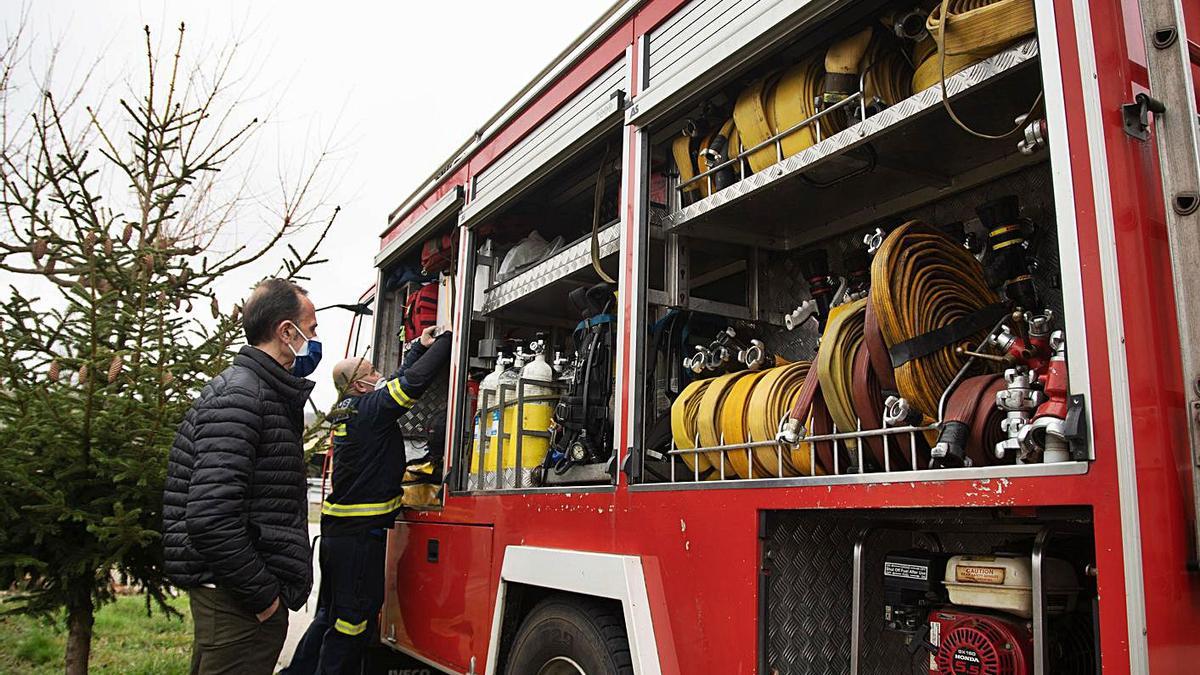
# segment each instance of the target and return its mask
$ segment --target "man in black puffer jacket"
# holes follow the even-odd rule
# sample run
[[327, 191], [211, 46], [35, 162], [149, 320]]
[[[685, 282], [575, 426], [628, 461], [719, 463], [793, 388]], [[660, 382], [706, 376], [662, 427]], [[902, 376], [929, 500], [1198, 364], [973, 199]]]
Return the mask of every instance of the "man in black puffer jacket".
[[212, 380], [203, 390], [180, 425], [169, 455], [164, 501], [164, 539], [166, 573], [174, 584], [189, 591], [195, 628], [191, 673], [206, 675], [221, 673], [272, 673], [287, 632], [287, 609], [300, 609], [312, 587], [311, 547], [308, 539], [305, 467], [302, 444], [303, 408], [314, 384], [303, 377], [313, 371], [320, 356], [314, 307], [302, 288], [285, 279], [267, 279], [257, 285], [242, 310], [242, 321], [249, 346], [241, 348], [232, 365]]

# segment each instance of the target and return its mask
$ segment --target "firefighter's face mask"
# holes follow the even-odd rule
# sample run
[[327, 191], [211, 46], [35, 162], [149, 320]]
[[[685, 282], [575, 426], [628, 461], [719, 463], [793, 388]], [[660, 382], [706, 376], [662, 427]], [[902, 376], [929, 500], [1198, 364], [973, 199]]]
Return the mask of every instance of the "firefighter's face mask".
[[360, 385], [357, 390], [363, 394], [382, 389], [386, 386], [387, 381], [381, 374], [373, 370], [368, 376], [360, 378], [354, 381], [354, 385]]
[[310, 338], [293, 322], [288, 322], [295, 329], [297, 333], [304, 341], [298, 349], [288, 341], [288, 346], [295, 356], [291, 372], [298, 377], [306, 377], [314, 372], [321, 359], [322, 353], [322, 344], [315, 336]]

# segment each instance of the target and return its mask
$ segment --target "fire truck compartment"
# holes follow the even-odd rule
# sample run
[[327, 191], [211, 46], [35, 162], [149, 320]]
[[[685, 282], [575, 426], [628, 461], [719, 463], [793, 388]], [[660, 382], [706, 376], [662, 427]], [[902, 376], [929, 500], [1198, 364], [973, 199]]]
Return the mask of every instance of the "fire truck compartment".
[[[1067, 675], [1089, 675], [1098, 671], [1097, 599], [1090, 509], [1059, 506], [1020, 513], [1003, 509], [919, 509], [824, 511], [775, 511], [763, 513], [759, 580], [761, 645], [759, 672], [829, 675], [838, 673], [1033, 672], [1033, 659], [1046, 658], [1046, 672]], [[1012, 608], [996, 597], [1005, 592], [1024, 599], [1031, 612]], [[964, 596], [956, 592], [966, 587], [981, 594]], [[959, 666], [953, 669], [938, 665], [941, 659]]]
[[[416, 654], [454, 672], [468, 672], [472, 654], [485, 650], [491, 624], [490, 601], [492, 594], [492, 526], [410, 522], [401, 519], [388, 532], [389, 565], [386, 570], [385, 588], [387, 592], [380, 620], [381, 637], [388, 645], [407, 653]], [[430, 606], [436, 607], [442, 620], [430, 619]]]
[[[1075, 298], [1065, 294], [1059, 244], [1073, 251], [1076, 233], [1056, 217], [1074, 205], [1056, 203], [1058, 169], [1046, 143], [1039, 39], [1032, 24], [984, 54], [946, 55], [943, 76], [938, 48], [921, 21], [909, 26], [906, 3], [866, 3], [832, 13], [814, 29], [780, 40], [683, 95], [656, 101], [653, 115], [638, 110], [632, 117], [648, 120], [648, 193], [645, 338], [639, 421], [643, 446], [635, 483], [718, 487], [726, 481], [809, 484], [891, 479], [885, 474], [906, 472], [906, 479], [1085, 472], [1090, 458], [1084, 399], [1070, 390], [1067, 364], [1082, 325]], [[966, 305], [957, 318], [938, 317], [956, 291], [922, 291], [943, 265], [960, 271]], [[1055, 341], [1054, 384], [1044, 359], [1003, 348], [1014, 334]], [[876, 257], [894, 239], [937, 241], [938, 253]], [[1044, 402], [1055, 397], [1073, 411], [1051, 420]], [[939, 376], [924, 365], [944, 356], [951, 371]], [[717, 3], [697, 2], [694, 11], [717, 11]], [[1034, 436], [1056, 445], [1044, 455]], [[1012, 407], [1029, 390], [1024, 414]], [[884, 326], [896, 320], [910, 324], [906, 331]], [[873, 313], [877, 329], [861, 325]]]
[[[519, 490], [582, 484], [612, 484], [611, 394], [615, 376], [613, 368], [615, 283], [603, 286], [601, 272], [616, 280], [620, 231], [618, 213], [621, 177], [621, 132], [614, 117], [590, 141], [579, 144], [569, 156], [557, 159], [553, 169], [523, 183], [515, 197], [499, 199], [483, 218], [463, 229], [468, 253], [460, 268], [459, 282], [471, 290], [469, 306], [460, 308], [467, 328], [461, 360], [462, 388], [480, 392], [460, 409], [460, 428], [466, 432], [458, 450], [458, 490]], [[591, 378], [589, 387], [574, 386], [572, 379]], [[592, 344], [598, 330], [608, 338]], [[592, 399], [585, 409], [581, 397]]]

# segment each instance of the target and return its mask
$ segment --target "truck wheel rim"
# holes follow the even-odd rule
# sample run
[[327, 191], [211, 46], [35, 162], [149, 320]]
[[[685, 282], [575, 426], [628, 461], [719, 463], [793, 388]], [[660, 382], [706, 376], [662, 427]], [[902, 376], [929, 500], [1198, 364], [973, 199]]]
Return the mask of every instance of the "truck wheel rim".
[[545, 663], [539, 670], [537, 675], [587, 675], [583, 668], [571, 658], [564, 656], [556, 656]]

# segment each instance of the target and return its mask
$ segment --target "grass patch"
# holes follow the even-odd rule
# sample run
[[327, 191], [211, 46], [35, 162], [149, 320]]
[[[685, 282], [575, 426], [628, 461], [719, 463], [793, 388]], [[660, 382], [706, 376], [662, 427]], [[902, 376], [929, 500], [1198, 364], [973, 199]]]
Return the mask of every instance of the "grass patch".
[[[98, 610], [95, 620], [90, 666], [91, 673], [122, 675], [173, 675], [187, 672], [189, 668], [192, 628], [189, 606], [185, 595], [170, 602], [175, 609], [184, 615], [184, 619], [169, 618], [158, 611], [147, 617], [144, 596], [123, 596]], [[62, 622], [51, 623], [23, 616], [2, 616], [0, 620], [0, 675], [50, 675], [62, 672], [66, 636]]]

